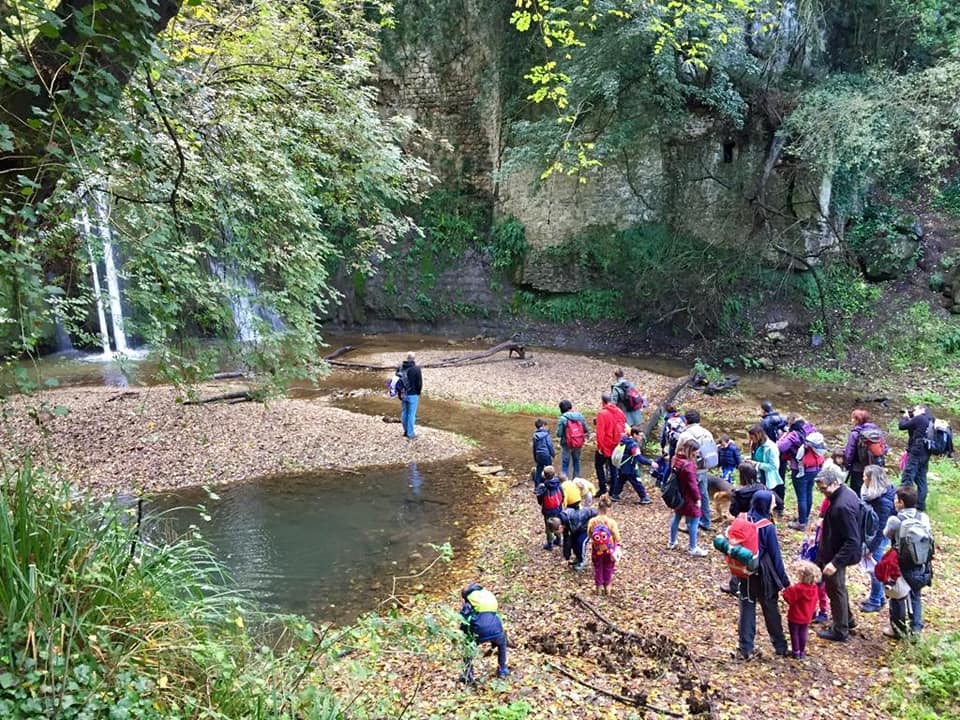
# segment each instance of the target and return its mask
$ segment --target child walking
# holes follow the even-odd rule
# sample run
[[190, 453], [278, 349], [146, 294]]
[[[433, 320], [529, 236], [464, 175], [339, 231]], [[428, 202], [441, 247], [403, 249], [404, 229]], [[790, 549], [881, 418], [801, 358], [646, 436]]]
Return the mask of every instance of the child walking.
[[545, 420], [538, 418], [535, 422], [535, 431], [532, 437], [532, 448], [533, 458], [536, 465], [535, 470], [534, 484], [535, 488], [540, 485], [544, 468], [552, 464], [553, 458], [555, 454], [555, 449]]
[[554, 532], [549, 522], [550, 518], [559, 518], [563, 509], [564, 495], [559, 479], [555, 475], [555, 469], [552, 465], [548, 465], [543, 468], [543, 482], [535, 486], [535, 494], [543, 516], [546, 537], [546, 541], [543, 546], [543, 550], [551, 550], [553, 546], [561, 544], [561, 537]]
[[616, 564], [617, 556], [619, 554], [620, 536], [619, 528], [616, 522], [609, 514], [613, 503], [605, 493], [597, 499], [598, 514], [589, 520], [587, 527], [587, 533], [590, 539], [595, 583], [597, 593], [609, 595]]
[[475, 679], [473, 673], [473, 660], [477, 653], [477, 645], [488, 642], [498, 650], [498, 668], [497, 675], [502, 678], [509, 675], [507, 664], [507, 640], [499, 613], [497, 600], [494, 594], [477, 583], [473, 583], [462, 590], [461, 596], [464, 601], [460, 611], [461, 619], [461, 629], [465, 636], [466, 645], [465, 649], [464, 668], [461, 680], [466, 683], [473, 683]]
[[809, 623], [812, 622], [818, 603], [819, 595], [817, 584], [821, 578], [821, 572], [817, 566], [811, 562], [804, 560], [800, 560], [793, 564], [792, 571], [799, 581], [783, 590], [783, 596], [789, 607], [788, 612], [788, 626], [790, 634], [792, 656], [797, 659], [805, 657]]
[[733, 442], [728, 434], [722, 434], [719, 439], [718, 444], [718, 457], [722, 480], [732, 484], [734, 471], [740, 466], [742, 459], [739, 448], [735, 442]]

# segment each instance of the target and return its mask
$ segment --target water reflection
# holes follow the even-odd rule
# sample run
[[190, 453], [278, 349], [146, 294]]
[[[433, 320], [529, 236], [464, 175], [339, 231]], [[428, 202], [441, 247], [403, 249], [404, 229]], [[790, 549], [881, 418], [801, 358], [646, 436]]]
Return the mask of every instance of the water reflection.
[[428, 543], [441, 544], [448, 541], [461, 548], [478, 506], [473, 482], [456, 482], [464, 469], [455, 463], [423, 464], [412, 463], [406, 467], [370, 470], [362, 473], [331, 473], [256, 481], [217, 489], [220, 498], [211, 501], [203, 490], [194, 488], [156, 498], [149, 509], [164, 512], [164, 522], [172, 523], [176, 531], [185, 532], [195, 523], [244, 593], [269, 610], [298, 613], [326, 619], [347, 619], [374, 607], [387, 594], [392, 576], [422, 569], [433, 556]]

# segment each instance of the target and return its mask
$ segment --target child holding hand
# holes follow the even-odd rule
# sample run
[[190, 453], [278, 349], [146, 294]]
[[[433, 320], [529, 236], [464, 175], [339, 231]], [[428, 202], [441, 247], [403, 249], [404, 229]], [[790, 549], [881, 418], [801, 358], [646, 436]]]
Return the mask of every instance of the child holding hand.
[[783, 596], [789, 607], [788, 614], [788, 624], [791, 640], [791, 646], [792, 656], [797, 659], [805, 658], [808, 630], [808, 626], [812, 622], [818, 603], [818, 589], [817, 584], [821, 578], [821, 572], [817, 566], [811, 562], [804, 560], [799, 560], [792, 567], [793, 574], [799, 578], [797, 582], [783, 590]]

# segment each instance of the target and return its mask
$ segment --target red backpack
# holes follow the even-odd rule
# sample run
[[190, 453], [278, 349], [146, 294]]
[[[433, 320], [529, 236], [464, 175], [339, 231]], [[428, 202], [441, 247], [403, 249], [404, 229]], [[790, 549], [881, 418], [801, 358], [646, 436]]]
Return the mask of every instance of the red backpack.
[[747, 578], [756, 572], [757, 568], [756, 560], [759, 550], [759, 529], [772, 525], [771, 520], [764, 518], [755, 523], [749, 520], [746, 513], [741, 513], [733, 522], [727, 530], [726, 535], [730, 546], [740, 546], [749, 550], [755, 560], [749, 564], [733, 558], [731, 553], [725, 555], [726, 562], [731, 572], [738, 577]]
[[562, 491], [559, 487], [554, 490], [545, 492], [542, 496], [541, 508], [545, 511], [553, 511], [562, 509], [564, 496]]
[[625, 405], [630, 412], [643, 409], [647, 405], [646, 400], [640, 392], [634, 385], [630, 385], [627, 390], [625, 398]]
[[564, 443], [570, 449], [579, 449], [583, 447], [586, 437], [586, 432], [582, 421], [567, 418], [564, 434]]

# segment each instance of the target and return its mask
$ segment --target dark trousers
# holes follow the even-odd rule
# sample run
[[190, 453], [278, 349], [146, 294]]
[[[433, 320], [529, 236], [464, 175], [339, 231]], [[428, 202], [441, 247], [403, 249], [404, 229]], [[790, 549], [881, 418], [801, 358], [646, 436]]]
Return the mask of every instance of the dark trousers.
[[891, 626], [898, 637], [907, 637], [910, 631], [909, 622], [910, 617], [909, 606], [910, 598], [909, 595], [899, 599], [889, 598], [889, 615]]
[[647, 499], [647, 494], [644, 486], [635, 473], [626, 472], [621, 468], [618, 473], [612, 492], [613, 497], [620, 497], [623, 489], [627, 481], [631, 485], [641, 500]]
[[785, 497], [785, 484], [778, 484], [772, 491], [778, 500], [775, 504], [774, 512], [777, 517], [783, 517], [783, 512]]
[[506, 634], [502, 633], [498, 637], [480, 642], [468, 631], [468, 643], [464, 660], [464, 680], [473, 681], [473, 661], [477, 653], [476, 645], [488, 642], [493, 646], [497, 648], [498, 656], [498, 670], [502, 670], [506, 669], [507, 641]]
[[863, 469], [858, 470], [850, 470], [848, 474], [847, 481], [850, 488], [856, 493], [858, 497], [860, 496], [863, 482]]
[[830, 602], [831, 617], [835, 633], [845, 638], [849, 635], [851, 615], [846, 579], [846, 567], [839, 567], [833, 575], [824, 577], [827, 595]]
[[608, 480], [610, 492], [614, 494], [618, 475], [618, 469], [613, 466], [611, 459], [597, 450], [595, 453], [595, 469], [598, 481], [598, 494], [601, 495], [608, 493]]
[[925, 512], [925, 503], [927, 495], [927, 476], [929, 461], [929, 454], [926, 453], [921, 456], [913, 454], [908, 455], [904, 469], [901, 475], [901, 485], [915, 485], [917, 490], [917, 509]]
[[584, 549], [588, 539], [585, 527], [572, 532], [565, 532], [563, 538], [563, 556], [565, 560], [569, 560], [572, 554], [577, 564], [583, 564], [584, 560]]
[[756, 629], [756, 605], [760, 605], [763, 615], [765, 625], [772, 644], [777, 653], [784, 654], [788, 651], [778, 604], [778, 594], [766, 595], [759, 575], [754, 575], [749, 578], [740, 578], [739, 596], [740, 608], [738, 627], [739, 643], [739, 653], [746, 658], [753, 652]]

